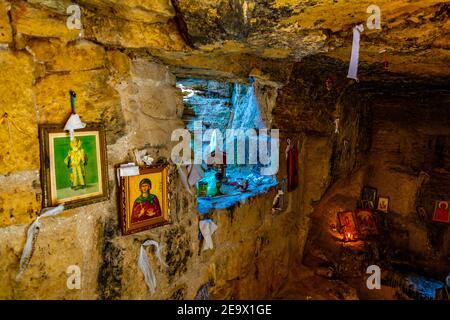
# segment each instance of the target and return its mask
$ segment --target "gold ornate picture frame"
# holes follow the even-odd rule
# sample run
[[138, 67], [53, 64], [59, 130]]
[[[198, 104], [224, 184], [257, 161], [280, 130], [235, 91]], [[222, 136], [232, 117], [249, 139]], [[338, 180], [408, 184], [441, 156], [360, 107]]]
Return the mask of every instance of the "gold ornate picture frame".
[[154, 165], [150, 166], [144, 166], [139, 168], [139, 175], [135, 176], [120, 177], [119, 214], [119, 218], [122, 234], [126, 235], [157, 227], [165, 224], [170, 223], [170, 190], [169, 165]]

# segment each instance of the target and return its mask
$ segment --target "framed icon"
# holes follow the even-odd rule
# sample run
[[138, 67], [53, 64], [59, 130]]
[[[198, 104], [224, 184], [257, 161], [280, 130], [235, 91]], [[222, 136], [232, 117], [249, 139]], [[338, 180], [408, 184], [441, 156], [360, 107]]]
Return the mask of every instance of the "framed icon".
[[351, 211], [347, 211], [343, 212], [339, 212], [338, 215], [338, 226], [339, 234], [340, 232], [343, 236], [344, 241], [352, 241], [357, 239], [357, 228], [354, 219], [353, 212]]
[[357, 209], [355, 212], [355, 217], [356, 223], [358, 230], [359, 235], [363, 238], [367, 237], [368, 236], [377, 235], [378, 231], [374, 217], [372, 209]]
[[126, 235], [163, 225], [169, 222], [170, 209], [169, 192], [169, 165], [154, 165], [139, 168], [139, 175], [133, 176], [121, 177], [120, 196], [120, 222], [122, 234]]
[[107, 168], [105, 133], [102, 126], [92, 124], [83, 129], [76, 130], [72, 139], [67, 131], [64, 131], [61, 125], [41, 125], [39, 129], [41, 164], [41, 182], [43, 190], [43, 207], [52, 207], [63, 203], [67, 209], [106, 200], [109, 198]]
[[377, 210], [383, 212], [387, 213], [389, 210], [389, 201], [390, 201], [389, 197], [381, 197], [381, 195], [378, 199], [378, 201]]
[[445, 201], [436, 201], [435, 208], [433, 216], [433, 221], [440, 222], [450, 223], [450, 213], [449, 202]]

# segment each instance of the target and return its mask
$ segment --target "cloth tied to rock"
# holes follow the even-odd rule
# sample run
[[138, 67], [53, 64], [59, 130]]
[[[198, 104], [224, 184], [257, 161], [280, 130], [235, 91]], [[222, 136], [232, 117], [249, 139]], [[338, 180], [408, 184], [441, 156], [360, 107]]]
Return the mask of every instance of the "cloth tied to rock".
[[26, 268], [31, 258], [33, 251], [35, 238], [36, 238], [41, 224], [40, 219], [45, 217], [54, 216], [60, 213], [64, 210], [64, 204], [59, 205], [59, 206], [51, 208], [46, 208], [42, 210], [40, 215], [36, 219], [29, 227], [27, 233], [27, 237], [23, 251], [21, 257], [19, 265], [20, 265], [19, 271], [16, 276], [16, 280], [19, 280]]
[[145, 249], [145, 247], [150, 246], [155, 246], [155, 255], [161, 266], [166, 266], [166, 264], [162, 261], [160, 252], [160, 248], [158, 242], [151, 240], [147, 240], [141, 244], [140, 251], [138, 261], [138, 265], [144, 275], [144, 279], [152, 295], [155, 292], [157, 283], [156, 282], [156, 278], [151, 265], [147, 256]]
[[353, 28], [353, 36], [352, 49], [350, 63], [347, 78], [350, 78], [355, 80], [358, 81], [357, 75], [358, 71], [359, 56], [360, 40], [360, 35], [364, 30], [364, 28], [362, 24], [358, 25]]
[[218, 228], [218, 226], [210, 219], [204, 219], [199, 222], [199, 228], [205, 241], [204, 241], [202, 250], [205, 251], [203, 250], [213, 249], [213, 246], [212, 235]]

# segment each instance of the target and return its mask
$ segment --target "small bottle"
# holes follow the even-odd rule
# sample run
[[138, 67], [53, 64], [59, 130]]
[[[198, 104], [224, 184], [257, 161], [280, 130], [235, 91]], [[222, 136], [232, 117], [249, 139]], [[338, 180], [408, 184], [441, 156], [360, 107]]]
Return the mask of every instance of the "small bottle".
[[201, 181], [198, 182], [197, 195], [200, 197], [206, 197], [207, 195], [207, 193], [208, 183], [204, 181], [199, 180]]

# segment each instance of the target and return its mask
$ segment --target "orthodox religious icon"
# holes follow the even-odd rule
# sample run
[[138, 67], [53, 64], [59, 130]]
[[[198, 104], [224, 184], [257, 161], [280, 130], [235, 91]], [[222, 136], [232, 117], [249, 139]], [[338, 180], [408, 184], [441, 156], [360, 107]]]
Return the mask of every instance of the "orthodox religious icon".
[[369, 200], [359, 200], [358, 203], [358, 208], [362, 208], [375, 209], [374, 204], [374, 202]]
[[87, 155], [82, 146], [82, 141], [78, 138], [74, 138], [70, 143], [71, 148], [64, 160], [64, 162], [69, 170], [69, 179], [71, 183], [71, 187], [73, 190], [77, 190], [81, 188], [86, 188], [86, 173], [87, 159]]
[[[371, 187], [365, 186], [364, 185], [361, 195], [361, 200], [364, 201], [369, 201], [369, 203], [376, 204], [377, 196], [377, 189]], [[374, 209], [373, 207], [370, 209]]]
[[380, 211], [387, 213], [389, 209], [389, 197], [382, 197], [380, 196], [378, 200], [377, 210]]
[[445, 201], [436, 201], [435, 210], [433, 216], [433, 221], [450, 223], [450, 213], [449, 202]]
[[367, 236], [375, 235], [379, 233], [378, 232], [377, 228], [373, 214], [373, 210], [371, 209], [357, 209], [355, 212], [355, 216], [356, 222], [360, 236], [363, 238]]
[[106, 163], [106, 149], [104, 129], [100, 126], [91, 126], [75, 131], [73, 139], [71, 139], [68, 132], [63, 130], [60, 125], [41, 125], [40, 130], [41, 164], [41, 179], [44, 193], [43, 206], [48, 207], [64, 204], [67, 209], [108, 199], [108, 183]]
[[338, 215], [339, 231], [344, 237], [344, 241], [349, 241], [356, 240], [357, 236], [357, 231], [353, 216], [353, 212], [351, 211], [346, 211], [344, 212], [339, 212]]
[[168, 223], [170, 210], [169, 205], [169, 188], [168, 173], [169, 167], [166, 165], [154, 165], [139, 167], [139, 175], [135, 176], [121, 177], [120, 198], [120, 221], [123, 234], [129, 234], [162, 225]]
[[151, 179], [145, 178], [140, 181], [139, 186], [140, 192], [141, 192], [140, 196], [135, 199], [133, 206], [131, 217], [131, 223], [137, 223], [145, 220], [151, 217], [157, 217], [161, 215], [161, 209], [158, 198], [155, 194], [150, 193], [152, 186]]

